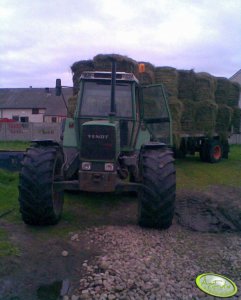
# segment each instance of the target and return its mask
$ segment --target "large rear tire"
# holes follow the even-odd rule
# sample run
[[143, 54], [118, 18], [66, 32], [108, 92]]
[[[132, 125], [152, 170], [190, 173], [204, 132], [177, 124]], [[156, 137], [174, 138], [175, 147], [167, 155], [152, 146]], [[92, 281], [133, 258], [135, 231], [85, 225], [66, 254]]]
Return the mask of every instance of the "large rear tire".
[[144, 149], [141, 153], [141, 163], [143, 182], [147, 189], [143, 188], [139, 194], [139, 226], [148, 227], [159, 229], [166, 229], [171, 226], [175, 208], [176, 177], [174, 163], [173, 154], [169, 149], [165, 148], [166, 149]]
[[63, 207], [64, 195], [63, 191], [55, 191], [53, 185], [54, 181], [62, 180], [61, 171], [63, 163], [63, 154], [60, 148], [53, 146], [49, 147], [37, 146], [28, 149], [23, 160], [23, 166], [20, 173], [19, 186], [19, 193], [20, 213], [21, 211], [23, 221], [27, 224], [34, 225], [52, 225], [57, 223], [60, 219]]

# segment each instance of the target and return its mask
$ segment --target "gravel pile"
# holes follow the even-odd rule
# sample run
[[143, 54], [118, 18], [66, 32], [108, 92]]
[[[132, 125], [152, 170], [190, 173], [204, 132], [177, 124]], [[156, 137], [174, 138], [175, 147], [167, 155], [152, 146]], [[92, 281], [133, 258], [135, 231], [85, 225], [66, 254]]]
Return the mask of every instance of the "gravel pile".
[[175, 220], [173, 225], [166, 231], [143, 229], [137, 226], [108, 226], [98, 227], [86, 230], [90, 245], [102, 248], [104, 254], [90, 262], [85, 261], [83, 265], [85, 276], [80, 279], [80, 286], [68, 299], [130, 299], [144, 299], [148, 300], [161, 299], [216, 299], [218, 298], [206, 295], [196, 287], [195, 280], [198, 275], [207, 272], [214, 272], [228, 277], [234, 281], [238, 287], [238, 294], [228, 299], [241, 299], [241, 236], [237, 233], [203, 233], [190, 231], [177, 224]]

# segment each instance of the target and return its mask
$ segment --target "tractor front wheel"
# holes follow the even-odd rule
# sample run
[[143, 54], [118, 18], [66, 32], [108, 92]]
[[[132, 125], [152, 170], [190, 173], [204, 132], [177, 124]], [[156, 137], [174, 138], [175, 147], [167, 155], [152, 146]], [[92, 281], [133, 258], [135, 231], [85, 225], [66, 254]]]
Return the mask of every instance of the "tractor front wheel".
[[143, 183], [147, 188], [143, 188], [139, 193], [139, 224], [144, 227], [148, 227], [160, 229], [166, 229], [171, 226], [175, 207], [176, 176], [175, 173], [174, 161], [172, 153], [169, 149], [166, 148], [162, 149], [144, 149], [141, 153], [141, 164]]
[[49, 225], [56, 224], [60, 219], [63, 207], [64, 194], [63, 191], [54, 190], [54, 181], [62, 180], [61, 169], [64, 161], [62, 152], [60, 147], [51, 146], [47, 147], [41, 146], [33, 147], [28, 149], [23, 160], [23, 166], [20, 173], [19, 186], [19, 193], [20, 213], [21, 211], [23, 221], [27, 224], [36, 225]]

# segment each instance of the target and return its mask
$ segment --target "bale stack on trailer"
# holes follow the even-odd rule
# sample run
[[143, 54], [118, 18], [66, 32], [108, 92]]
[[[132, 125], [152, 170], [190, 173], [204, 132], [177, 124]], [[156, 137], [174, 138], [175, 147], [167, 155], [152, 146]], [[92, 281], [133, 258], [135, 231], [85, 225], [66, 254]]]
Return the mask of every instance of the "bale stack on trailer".
[[172, 100], [172, 99], [176, 100], [178, 97], [178, 72], [175, 68], [169, 67], [156, 67], [155, 70], [155, 82], [164, 84], [165, 87], [170, 99]]
[[[174, 122], [173, 123], [173, 133], [174, 149], [176, 149], [176, 154], [182, 157], [191, 149], [190, 153], [194, 153], [194, 149], [200, 152], [201, 159], [205, 161], [211, 161], [208, 157], [202, 153], [208, 153], [210, 149], [215, 149], [215, 143], [220, 143], [223, 147], [223, 157], [228, 157], [228, 140], [231, 130], [238, 133], [240, 129], [240, 124], [241, 112], [238, 106], [240, 87], [238, 84], [232, 82], [225, 78], [217, 78], [207, 73], [196, 73], [192, 70], [175, 70], [179, 74], [174, 78], [170, 78], [169, 74], [162, 74], [163, 76], [156, 77], [156, 82], [161, 82], [165, 85], [169, 95], [169, 100], [170, 108]], [[156, 70], [156, 72], [163, 69], [159, 66]], [[206, 147], [197, 145], [201, 143]], [[214, 140], [216, 142], [209, 142]], [[192, 147], [189, 146], [193, 143]]]
[[75, 94], [79, 93], [78, 92], [79, 79], [81, 75], [84, 71], [93, 71], [94, 69], [94, 65], [93, 60], [82, 60], [76, 62], [71, 66], [71, 70], [73, 75], [72, 77], [73, 81], [73, 86], [74, 88], [73, 93]]
[[232, 106], [233, 111], [231, 123], [233, 130], [234, 133], [238, 133], [240, 132], [240, 128], [241, 112], [238, 106], [239, 104], [240, 89], [240, 85], [238, 83], [230, 82], [229, 83], [228, 104], [231, 108]]
[[233, 107], [233, 112], [231, 124], [232, 124], [233, 133], [238, 133], [236, 134], [240, 133], [240, 124], [241, 116], [241, 112], [240, 108], [236, 107]]
[[178, 98], [184, 100], [194, 100], [195, 90], [195, 74], [193, 70], [178, 70], [179, 75], [178, 78], [179, 78], [178, 83]]
[[117, 62], [116, 68], [117, 72], [119, 72], [136, 73], [138, 66], [136, 61], [132, 59], [127, 56], [125, 56], [117, 54], [98, 54], [93, 58], [94, 68], [95, 70], [102, 71], [110, 71], [111, 69], [111, 63], [113, 59]]
[[180, 134], [179, 134], [181, 130], [181, 122], [183, 114], [184, 108], [184, 106], [182, 102], [176, 98], [172, 98], [170, 99], [169, 100], [169, 106], [171, 113], [172, 118], [172, 122], [173, 136], [175, 144], [179, 144], [180, 140]]
[[218, 106], [218, 111], [216, 123], [216, 131], [222, 138], [227, 139], [231, 128], [231, 123], [233, 114], [233, 110], [231, 106], [229, 104], [229, 98], [230, 82], [227, 78], [221, 77], [217, 77], [217, 86], [215, 92], [215, 100]]
[[229, 86], [228, 101], [228, 105], [232, 107], [238, 107], [239, 101], [240, 89], [240, 85], [237, 83], [229, 81]]
[[200, 133], [204, 133], [206, 135], [211, 136], [215, 133], [215, 129], [217, 112], [218, 109], [217, 104], [212, 101], [208, 100], [204, 100], [196, 103], [195, 104], [195, 111], [196, 109], [195, 118], [195, 130]]
[[[211, 135], [215, 132], [215, 127], [217, 111], [217, 106], [215, 102], [215, 95], [216, 81], [214, 77], [207, 73], [196, 73], [192, 70], [177, 70], [172, 67], [172, 73], [176, 74], [176, 76], [171, 78], [164, 75], [159, 81], [163, 83], [168, 91], [170, 96], [169, 97], [170, 108], [174, 121], [173, 131], [175, 141], [179, 141], [179, 143], [175, 143], [175, 147], [179, 148], [181, 141], [181, 137], [184, 135], [191, 135], [200, 134]], [[175, 111], [179, 109], [179, 114]], [[158, 70], [163, 68], [159, 67]]]
[[179, 101], [181, 101], [183, 105], [183, 109], [181, 117], [181, 130], [179, 131], [179, 135], [180, 134], [184, 132], [189, 133], [193, 133], [191, 132], [195, 131], [195, 119], [196, 109], [195, 102], [191, 100], [187, 99], [188, 100], [183, 99]]
[[214, 102], [215, 100], [215, 92], [217, 84], [216, 78], [211, 75], [208, 73], [200, 72], [202, 73], [195, 73], [195, 79], [194, 96], [194, 100], [197, 101], [204, 101], [208, 100]]
[[[71, 67], [71, 70], [73, 75], [74, 95], [78, 94], [78, 87], [79, 79], [81, 75], [84, 71], [111, 71], [111, 63], [114, 58], [117, 62], [117, 72], [122, 72], [133, 73], [138, 76], [138, 63], [134, 60], [126, 56], [121, 55], [117, 54], [98, 54], [91, 60], [83, 60], [75, 62]], [[68, 99], [68, 103], [70, 106], [70, 115], [72, 115], [75, 109], [77, 102], [77, 97], [71, 97]], [[147, 83], [152, 83], [151, 81]], [[151, 64], [148, 65], [152, 66]], [[154, 65], [153, 68], [154, 70]]]
[[173, 127], [173, 138], [174, 144], [179, 144], [180, 142], [180, 138], [179, 133], [181, 130], [181, 121], [183, 110], [183, 104], [178, 98], [178, 72], [175, 68], [166, 66], [162, 67], [156, 67], [155, 70], [155, 83], [161, 83], [164, 85], [167, 95], [168, 95], [169, 105], [171, 111]]
[[217, 87], [215, 93], [215, 100], [217, 104], [224, 104], [228, 105], [228, 101], [229, 93], [230, 82], [227, 78], [221, 77], [217, 77]]
[[[241, 113], [238, 107], [240, 88], [239, 84], [233, 83], [226, 78], [222, 77], [215, 77], [207, 73], [195, 73], [194, 70], [178, 70], [172, 67], [166, 66], [160, 66], [156, 67], [147, 62], [139, 62], [129, 57], [116, 54], [100, 54], [95, 56], [92, 60], [79, 61], [73, 64], [71, 68], [73, 73], [74, 91], [76, 94], [79, 78], [83, 71], [90, 71], [94, 70], [103, 71], [110, 71], [112, 58], [117, 61], [117, 71], [133, 73], [137, 77], [141, 84], [149, 84], [162, 83], [167, 93], [173, 122], [173, 134], [175, 147], [179, 148], [183, 136], [195, 136], [199, 135], [212, 136], [217, 133], [222, 139], [227, 140], [232, 127], [234, 131], [239, 133]], [[72, 115], [76, 104], [76, 97], [69, 99], [70, 115]], [[146, 66], [144, 72], [140, 73], [138, 67], [138, 63], [142, 63]]]
[[194, 99], [196, 108], [195, 119], [195, 130], [198, 132], [203, 132], [207, 135], [213, 135], [215, 132], [215, 127], [218, 108], [215, 102], [215, 98], [216, 80], [214, 77], [207, 73], [195, 73]]
[[239, 99], [240, 88], [239, 84], [231, 82], [227, 78], [219, 77], [217, 79], [217, 88], [215, 92], [215, 100], [218, 105], [219, 112], [216, 127], [217, 133], [228, 137], [230, 131], [232, 126], [233, 131], [238, 133], [240, 130], [240, 108], [238, 107]]
[[216, 119], [217, 109], [214, 99], [215, 84], [215, 80], [210, 74], [206, 73], [196, 73], [192, 70], [178, 70], [179, 75], [178, 88], [178, 98], [182, 101], [183, 105], [183, 112], [181, 120], [181, 130], [180, 134], [187, 133], [189, 134], [198, 133], [212, 134], [214, 132]]
[[218, 106], [218, 110], [216, 122], [216, 132], [220, 133], [221, 134], [227, 135], [227, 132], [229, 132], [233, 114], [233, 110], [230, 106], [223, 104], [219, 104]]

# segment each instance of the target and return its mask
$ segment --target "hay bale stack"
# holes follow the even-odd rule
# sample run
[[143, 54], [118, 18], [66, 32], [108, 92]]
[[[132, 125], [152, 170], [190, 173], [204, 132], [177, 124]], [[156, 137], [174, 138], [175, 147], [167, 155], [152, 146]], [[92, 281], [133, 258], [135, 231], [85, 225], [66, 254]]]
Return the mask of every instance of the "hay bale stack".
[[203, 101], [208, 99], [214, 102], [215, 100], [216, 81], [215, 77], [211, 75], [208, 73], [200, 72], [202, 73], [196, 73], [195, 76], [195, 85], [194, 100], [197, 101]]
[[181, 130], [185, 133], [190, 133], [195, 131], [195, 123], [196, 107], [195, 102], [191, 100], [187, 99], [182, 99], [182, 101], [181, 101], [183, 105], [181, 120]]
[[169, 100], [169, 106], [172, 118], [173, 130], [174, 133], [179, 134], [181, 130], [181, 121], [183, 110], [183, 104], [178, 98], [170, 97]]
[[178, 96], [178, 72], [175, 68], [169, 67], [156, 67], [155, 70], [155, 82], [158, 83], [163, 83], [169, 95], [176, 97]]
[[220, 104], [219, 106], [218, 104], [218, 109], [216, 123], [216, 132], [219, 133], [225, 133], [229, 131], [230, 129], [232, 118], [233, 113], [233, 109], [230, 107], [226, 105]]
[[194, 100], [194, 98], [195, 92], [194, 94], [195, 88], [195, 74], [193, 70], [179, 70], [178, 73], [179, 74], [178, 79], [178, 97], [179, 99], [190, 100]]
[[77, 94], [78, 90], [79, 79], [81, 75], [84, 71], [111, 71], [111, 62], [113, 58], [117, 61], [117, 71], [120, 72], [130, 72], [136, 74], [138, 73], [138, 65], [136, 61], [126, 56], [124, 56], [116, 54], [98, 54], [92, 59], [94, 60], [83, 60], [75, 62], [71, 67], [72, 72], [73, 76], [74, 94]]
[[224, 104], [228, 105], [228, 96], [229, 92], [230, 82], [227, 78], [221, 77], [217, 77], [217, 87], [215, 93], [215, 100], [217, 104]]
[[94, 65], [93, 60], [80, 60], [82, 61], [75, 62], [71, 67], [72, 72], [73, 76], [73, 82], [74, 90], [74, 94], [77, 94], [78, 91], [79, 79], [81, 75], [84, 71], [93, 71], [94, 69]]
[[167, 100], [169, 100], [169, 107], [171, 112], [172, 120], [172, 124], [173, 142], [174, 146], [175, 144], [176, 149], [179, 149], [181, 141], [181, 133], [182, 129], [181, 125], [181, 121], [183, 109], [183, 104], [179, 99], [174, 97], [171, 97]]
[[68, 108], [67, 117], [73, 118], [77, 103], [77, 95], [75, 95], [71, 97], [68, 100]]
[[196, 130], [206, 134], [208, 135], [212, 135], [215, 131], [216, 120], [218, 109], [218, 105], [212, 101], [208, 100], [203, 101], [194, 103], [196, 107], [195, 114], [195, 126]]
[[[137, 61], [129, 57], [117, 54], [98, 54], [91, 60], [83, 60], [74, 63], [71, 68], [73, 74], [74, 94], [78, 91], [79, 78], [83, 71], [111, 71], [111, 63], [114, 58], [117, 62], [117, 71], [132, 73], [138, 78], [141, 84], [145, 84], [162, 83], [169, 95], [168, 99], [173, 122], [173, 131], [178, 140], [181, 133], [195, 133], [212, 134], [215, 130], [220, 134], [226, 134], [229, 129], [231, 124], [236, 132], [239, 131], [241, 114], [238, 108], [240, 89], [240, 84], [230, 82], [227, 78], [221, 77], [215, 77], [207, 73], [196, 73], [192, 70], [180, 70], [170, 67], [155, 67], [151, 63], [145, 62], [140, 62], [145, 64], [145, 73], [139, 73]], [[77, 97], [71, 97], [68, 101], [69, 111], [69, 115], [72, 116], [75, 110]], [[149, 113], [155, 115], [156, 108], [154, 98], [147, 104]]]
[[233, 110], [233, 114], [231, 124], [233, 128], [233, 132], [236, 133], [240, 133], [241, 117], [241, 109], [237, 107], [234, 107]]
[[145, 66], [145, 72], [141, 73], [139, 73], [139, 69], [135, 74], [135, 75], [141, 84], [153, 84], [155, 81], [155, 67], [151, 63], [145, 62], [138, 62], [138, 64], [144, 64]]
[[239, 84], [234, 82], [230, 82], [229, 88], [228, 97], [227, 101], [229, 106], [233, 107], [237, 107], [239, 103], [240, 91], [240, 86]]
[[144, 108], [143, 108], [145, 113], [145, 117], [147, 118], [156, 117], [156, 118], [160, 117], [159, 114], [159, 113], [161, 110], [161, 102], [156, 101], [155, 96], [154, 94], [153, 98], [150, 94], [148, 97], [148, 99], [144, 100], [143, 104]]
[[112, 64], [111, 64], [113, 59], [117, 60], [117, 64], [116, 66], [117, 72], [125, 72], [136, 73], [137, 71], [138, 66], [136, 61], [126, 56], [124, 56], [117, 54], [97, 54], [93, 59], [94, 66], [95, 70], [102, 71], [111, 71]]

